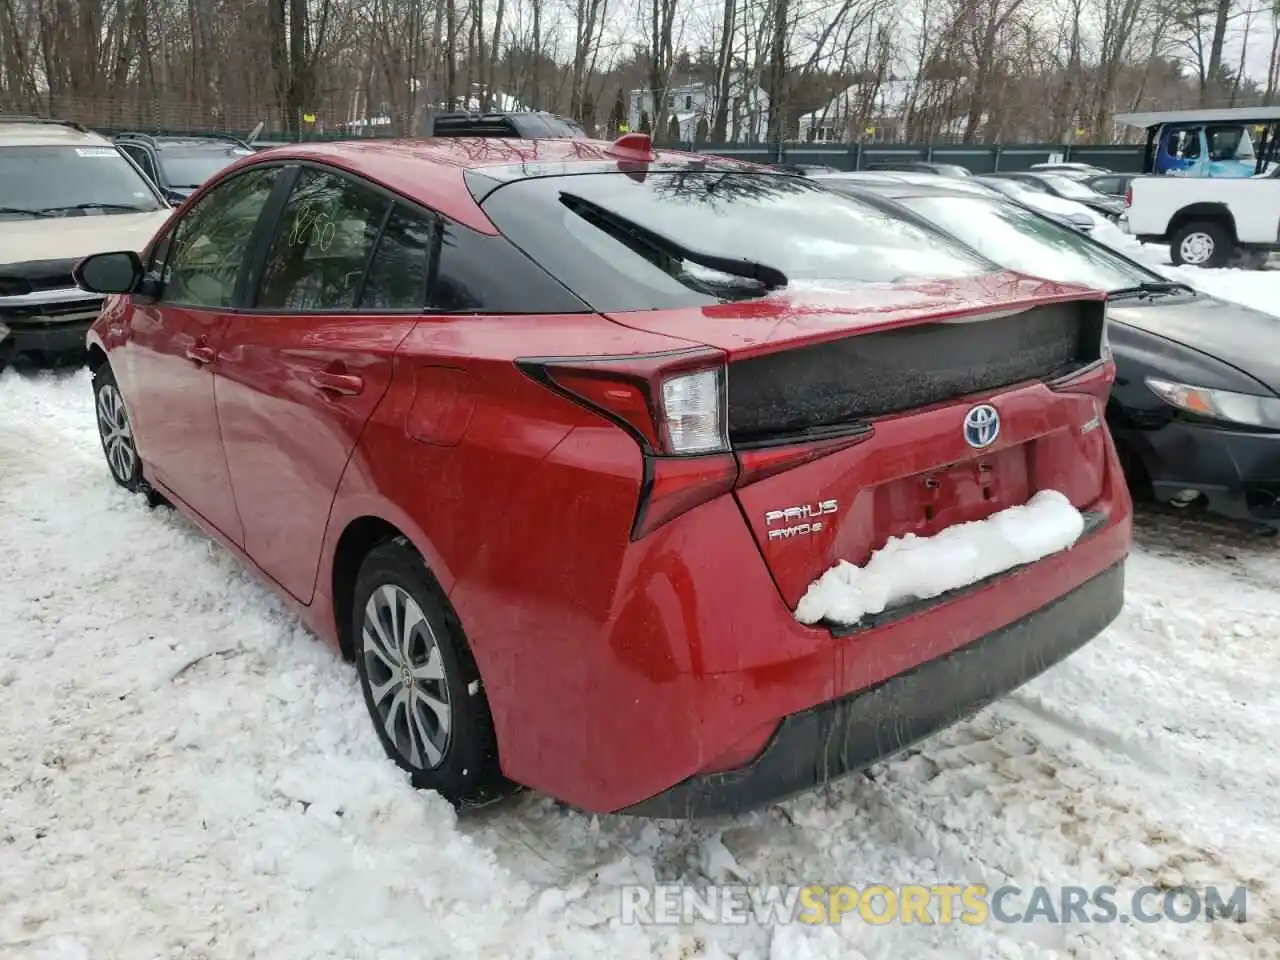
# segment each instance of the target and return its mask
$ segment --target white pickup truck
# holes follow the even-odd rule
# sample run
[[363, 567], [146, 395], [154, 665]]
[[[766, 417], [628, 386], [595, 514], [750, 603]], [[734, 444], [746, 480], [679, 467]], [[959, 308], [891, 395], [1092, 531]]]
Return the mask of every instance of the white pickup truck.
[[1217, 267], [1237, 264], [1253, 267], [1264, 265], [1270, 253], [1280, 248], [1280, 168], [1265, 175], [1245, 178], [1143, 176], [1132, 179], [1126, 194], [1126, 216], [1122, 222], [1127, 232], [1144, 243], [1168, 243], [1173, 264]]

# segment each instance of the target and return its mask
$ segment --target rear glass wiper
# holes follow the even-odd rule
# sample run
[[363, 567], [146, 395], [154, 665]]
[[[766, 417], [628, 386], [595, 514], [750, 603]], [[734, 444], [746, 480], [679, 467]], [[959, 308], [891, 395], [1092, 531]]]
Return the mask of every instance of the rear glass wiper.
[[45, 218], [51, 215], [42, 210], [26, 208], [4, 206], [0, 206], [0, 215], [10, 214], [11, 215], [24, 215], [37, 218]]
[[1171, 281], [1146, 281], [1134, 286], [1109, 291], [1108, 295], [1110, 299], [1140, 296], [1149, 296], [1178, 293], [1178, 292], [1195, 293], [1195, 289], [1187, 284]]
[[622, 242], [632, 247], [641, 246], [663, 257], [681, 260], [730, 276], [758, 282], [767, 291], [787, 286], [788, 279], [783, 272], [769, 265], [749, 260], [721, 256], [691, 249], [671, 238], [652, 230], [587, 199], [568, 192], [560, 192], [560, 202], [569, 209]]

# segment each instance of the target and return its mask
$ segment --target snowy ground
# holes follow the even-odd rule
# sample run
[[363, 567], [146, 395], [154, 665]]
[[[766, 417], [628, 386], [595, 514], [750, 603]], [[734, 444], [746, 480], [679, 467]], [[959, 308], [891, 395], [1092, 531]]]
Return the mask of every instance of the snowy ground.
[[[20, 376], [0, 375], [0, 406], [10, 414], [0, 434], [0, 743], [0, 958], [142, 960], [165, 957], [285, 960], [437, 958], [726, 958], [784, 960], [993, 957], [1280, 957], [1280, 666], [1280, 545], [1222, 526], [1157, 516], [1141, 517], [1129, 570], [1126, 610], [1106, 635], [1018, 693], [904, 757], [828, 790], [728, 824], [676, 825], [579, 815], [536, 795], [459, 822], [445, 802], [411, 790], [378, 751], [351, 671], [302, 629], [273, 596], [170, 510], [152, 511], [111, 484], [95, 437], [87, 374]], [[854, 916], [839, 926], [637, 927], [618, 924], [620, 884], [657, 881], [779, 883], [1115, 885], [1123, 896], [1146, 884], [1250, 889], [1248, 923], [871, 926]], [[1266, 277], [1280, 305], [1280, 274]]]

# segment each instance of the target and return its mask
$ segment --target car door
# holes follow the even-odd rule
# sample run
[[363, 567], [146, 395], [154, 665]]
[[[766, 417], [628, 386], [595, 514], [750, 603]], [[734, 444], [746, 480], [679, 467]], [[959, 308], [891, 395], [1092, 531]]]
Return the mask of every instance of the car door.
[[247, 252], [283, 167], [255, 167], [221, 182], [205, 195], [178, 221], [167, 226], [150, 259], [149, 273], [159, 292], [152, 298], [135, 297], [126, 348], [121, 352], [122, 386], [129, 399], [139, 453], [157, 481], [234, 543], [242, 544], [243, 532], [222, 447], [214, 391], [216, 360], [247, 264]]
[[311, 601], [329, 512], [343, 472], [364, 427], [391, 382], [393, 355], [424, 310], [430, 237], [430, 215], [416, 213], [381, 190], [338, 171], [305, 166], [288, 198], [256, 278], [251, 309], [231, 319], [219, 352], [216, 393], [224, 447], [245, 534], [244, 549], [262, 570], [303, 603]]

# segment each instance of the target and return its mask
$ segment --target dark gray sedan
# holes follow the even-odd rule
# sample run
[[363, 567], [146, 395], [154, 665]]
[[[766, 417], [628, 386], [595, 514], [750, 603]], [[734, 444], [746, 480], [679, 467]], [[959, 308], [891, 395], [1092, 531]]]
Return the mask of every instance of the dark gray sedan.
[[1110, 292], [1108, 333], [1118, 372], [1105, 414], [1136, 499], [1152, 498], [1182, 508], [1195, 508], [1280, 530], [1280, 317], [1200, 293], [1185, 284], [1174, 282], [1099, 242], [1007, 200], [938, 187], [902, 184], [842, 188], [903, 218], [941, 230], [1003, 267], [1060, 282], [1078, 283]]

